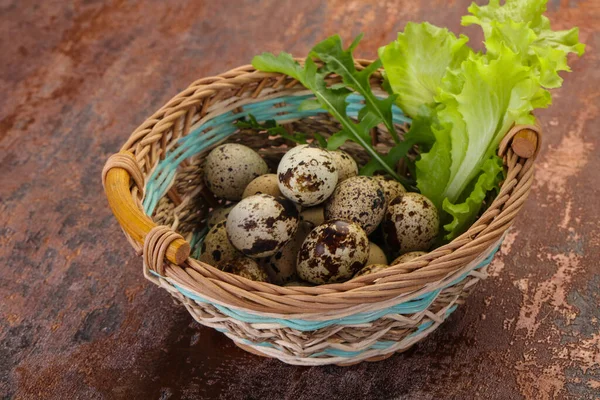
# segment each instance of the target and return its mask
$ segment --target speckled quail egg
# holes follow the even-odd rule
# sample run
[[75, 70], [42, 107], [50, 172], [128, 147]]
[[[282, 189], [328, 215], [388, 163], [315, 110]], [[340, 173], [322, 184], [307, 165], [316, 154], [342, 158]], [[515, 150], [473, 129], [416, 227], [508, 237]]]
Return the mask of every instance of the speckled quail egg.
[[268, 172], [268, 166], [258, 153], [246, 146], [240, 144], [228, 143], [219, 146], [212, 150], [206, 158], [204, 166], [204, 178], [207, 185], [211, 192], [218, 197], [236, 201], [241, 199], [245, 188], [255, 178]]
[[401, 194], [406, 192], [406, 190], [402, 184], [394, 179], [381, 175], [373, 176], [381, 185], [384, 191], [387, 203], [389, 204], [389, 202]]
[[304, 209], [300, 212], [300, 219], [307, 222], [312, 224], [313, 226], [317, 226], [322, 224], [325, 220], [324, 214], [324, 210], [323, 206], [314, 206], [316, 207], [311, 207]]
[[211, 228], [205, 237], [201, 247], [201, 253], [199, 260], [208, 264], [215, 266], [218, 262], [230, 260], [242, 256], [242, 255], [230, 242], [227, 236], [226, 229], [226, 221], [222, 220]]
[[357, 277], [372, 274], [383, 270], [389, 267], [387, 264], [369, 264], [364, 267], [357, 272], [354, 277]]
[[333, 157], [338, 173], [338, 183], [343, 181], [351, 177], [358, 175], [358, 166], [355, 160], [347, 153], [341, 150], [336, 150], [334, 151], [330, 151], [330, 153]]
[[282, 195], [278, 185], [278, 180], [276, 174], [266, 174], [258, 177], [251, 181], [245, 189], [242, 195], [242, 198], [261, 193], [271, 195], [275, 197], [281, 197]]
[[409, 252], [402, 255], [396, 258], [391, 264], [392, 265], [397, 265], [403, 263], [408, 262], [414, 259], [423, 255], [427, 254], [426, 252], [422, 251], [416, 251], [412, 252]]
[[379, 246], [372, 242], [369, 242], [369, 256], [366, 263], [367, 266], [373, 264], [387, 264], [387, 258], [384, 252]]
[[257, 258], [271, 256], [285, 245], [293, 236], [297, 229], [299, 219], [296, 205], [288, 199], [275, 197], [265, 194], [258, 194], [243, 199], [231, 210], [227, 220], [227, 235], [233, 246], [249, 257]]
[[339, 219], [328, 221], [312, 230], [304, 241], [298, 254], [297, 271], [300, 278], [306, 281], [317, 284], [340, 282], [350, 278], [365, 265], [369, 252], [368, 238], [365, 232], [358, 224], [351, 221]]
[[297, 255], [304, 240], [313, 228], [312, 224], [301, 221], [293, 238], [289, 241], [279, 250], [275, 254], [261, 262], [260, 264], [263, 265], [272, 283], [280, 285], [290, 281], [298, 280], [296, 268]]
[[264, 269], [254, 260], [247, 257], [240, 257], [234, 259], [220, 262], [217, 267], [225, 272], [227, 272], [244, 277], [250, 280], [262, 282], [269, 282], [268, 276]]
[[339, 184], [331, 196], [326, 202], [324, 208], [325, 220], [336, 219], [347, 219], [358, 223], [365, 231], [367, 235], [373, 232], [377, 227], [383, 218], [386, 208], [386, 204], [384, 192], [379, 182], [371, 177], [363, 176], [356, 176], [347, 179]]
[[210, 212], [207, 220], [207, 224], [211, 229], [215, 225], [221, 221], [226, 219], [228, 217], [229, 213], [237, 203], [234, 203], [229, 205], [225, 205], [217, 207]]
[[303, 206], [310, 206], [318, 204], [326, 200], [334, 190], [338, 180], [338, 175], [333, 156], [326, 150], [310, 145], [299, 145], [290, 150], [284, 155], [279, 164], [277, 171], [280, 190], [284, 196]]
[[432, 244], [439, 232], [439, 216], [437, 210], [432, 202], [426, 197], [417, 193], [405, 193], [392, 200], [389, 204], [382, 224], [385, 240], [388, 246], [389, 250], [395, 254], [427, 250]]

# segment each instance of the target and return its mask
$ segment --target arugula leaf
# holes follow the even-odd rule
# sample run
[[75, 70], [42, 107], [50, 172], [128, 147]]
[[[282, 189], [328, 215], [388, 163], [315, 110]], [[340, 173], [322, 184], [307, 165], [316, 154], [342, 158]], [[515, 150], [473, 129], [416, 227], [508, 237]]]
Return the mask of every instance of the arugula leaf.
[[307, 99], [303, 101], [299, 104], [298, 110], [301, 111], [309, 111], [319, 109], [321, 108], [321, 105], [318, 100], [314, 99]]
[[[241, 119], [235, 123], [236, 127], [243, 129], [253, 129], [259, 131], [266, 131], [269, 135], [276, 136], [278, 135], [286, 139], [299, 144], [307, 144], [307, 134], [300, 132], [294, 132], [291, 134], [283, 127], [279, 125], [274, 119], [268, 120], [261, 124], [257, 121], [254, 115], [249, 114], [247, 119]], [[315, 132], [313, 135], [315, 139], [321, 148], [327, 148], [327, 140], [320, 134]]]
[[471, 189], [466, 191], [469, 196], [460, 203], [454, 204], [450, 202], [446, 197], [443, 202], [443, 210], [447, 212], [452, 218], [450, 222], [444, 225], [444, 229], [448, 233], [444, 236], [446, 240], [451, 240], [458, 236], [468, 228], [473, 223], [481, 208], [487, 192], [497, 187], [502, 178], [503, 166], [502, 159], [497, 156], [493, 156], [484, 162], [480, 173]]
[[462, 35], [458, 38], [446, 29], [439, 28], [428, 23], [407, 23], [404, 33], [399, 33], [397, 40], [379, 49], [379, 55], [385, 67], [386, 77], [394, 93], [398, 93], [397, 104], [404, 112], [413, 117], [417, 116], [420, 107], [424, 104], [432, 103], [440, 85], [442, 78], [448, 68], [456, 68], [472, 52], [466, 45], [468, 38]]
[[305, 71], [293, 58], [291, 54], [283, 52], [276, 56], [272, 53], [266, 52], [253, 58], [252, 63], [253, 67], [259, 70], [267, 72], [278, 72], [289, 76], [304, 84], [305, 78]]
[[[326, 66], [320, 69], [310, 56], [305, 59], [304, 67], [297, 63], [289, 53], [281, 53], [277, 56], [267, 52], [253, 58], [252, 64], [256, 69], [268, 72], [278, 72], [291, 76], [314, 93], [317, 100], [342, 126], [342, 130], [331, 136], [328, 141], [328, 149], [336, 149], [346, 141], [350, 140], [362, 145], [374, 161], [380, 164], [382, 168], [394, 178], [399, 180], [400, 178], [394, 169], [395, 165], [388, 165], [380, 154], [375, 151], [370, 142], [370, 130], [379, 124], [383, 123], [388, 111], [382, 109], [375, 112], [374, 108], [387, 106], [391, 109], [392, 102], [388, 101], [381, 102], [377, 101], [371, 103], [360, 111], [358, 124], [347, 115], [346, 109], [347, 105], [346, 98], [352, 91], [346, 87], [327, 87], [325, 79], [331, 72], [330, 68], [337, 68], [341, 65], [347, 67], [347, 57], [358, 43], [359, 37], [350, 47], [347, 52], [337, 53], [324, 60]], [[360, 72], [347, 68], [347, 79], [352, 80], [352, 87], [365, 98], [374, 97], [369, 86], [365, 87], [359, 83], [369, 80], [371, 75], [377, 68], [377, 64], [369, 66]], [[312, 52], [313, 56], [332, 44], [337, 45], [337, 40], [330, 38], [314, 47]], [[338, 56], [343, 56], [344, 60], [337, 60]]]
[[249, 114], [247, 120], [243, 119], [235, 123], [236, 127], [243, 129], [253, 129], [259, 131], [266, 131], [269, 135], [276, 136], [280, 136], [286, 139], [299, 144], [307, 144], [306, 134], [299, 132], [295, 132], [291, 134], [283, 127], [277, 124], [276, 120], [267, 120], [264, 124], [260, 124], [252, 114]]
[[[415, 142], [411, 140], [405, 140], [392, 147], [386, 155], [382, 156], [383, 160], [389, 165], [397, 165], [401, 159], [405, 157], [408, 152], [415, 144]], [[370, 159], [364, 166], [360, 168], [359, 173], [360, 175], [371, 176], [376, 172], [382, 170], [381, 164], [374, 159]], [[398, 181], [406, 188], [414, 188], [414, 181], [408, 179], [400, 175], [399, 176]]]
[[383, 100], [376, 97], [371, 90], [369, 79], [372, 74], [382, 66], [380, 59], [374, 62], [360, 72], [356, 70], [352, 52], [362, 38], [362, 33], [354, 41], [347, 50], [343, 50], [341, 38], [337, 35], [332, 36], [316, 45], [311, 51], [311, 55], [317, 57], [324, 62], [328, 70], [337, 74], [342, 78], [344, 84], [364, 96], [365, 106], [364, 110], [369, 110], [381, 120], [396, 143], [400, 141], [392, 120], [392, 105], [396, 99], [396, 95], [392, 95]]
[[320, 147], [323, 148], [327, 148], [327, 142], [325, 138], [320, 134], [316, 132], [315, 131], [314, 136], [315, 138], [319, 144]]

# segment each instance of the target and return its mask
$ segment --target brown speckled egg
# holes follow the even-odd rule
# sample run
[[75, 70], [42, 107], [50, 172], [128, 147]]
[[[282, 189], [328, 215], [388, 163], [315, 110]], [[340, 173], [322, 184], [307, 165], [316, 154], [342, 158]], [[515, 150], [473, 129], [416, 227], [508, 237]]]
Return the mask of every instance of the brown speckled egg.
[[211, 211], [207, 219], [207, 226], [212, 227], [222, 221], [227, 219], [229, 213], [237, 203], [233, 203], [233, 204], [222, 206], [217, 207]]
[[298, 226], [297, 231], [293, 238], [289, 241], [279, 250], [275, 254], [261, 262], [270, 278], [270, 282], [280, 285], [293, 280], [297, 280], [296, 267], [297, 255], [304, 240], [311, 230], [313, 226], [307, 222], [301, 221]]
[[386, 265], [388, 264], [369, 264], [371, 265], [367, 265], [357, 272], [354, 277], [357, 277], [372, 274], [383, 270], [390, 266]]
[[218, 197], [236, 201], [241, 199], [245, 188], [255, 178], [268, 172], [268, 166], [258, 153], [246, 146], [240, 144], [228, 143], [219, 146], [212, 150], [206, 158], [204, 166], [204, 179], [208, 187], [214, 195]]
[[363, 229], [356, 223], [345, 220], [331, 220], [315, 228], [305, 239], [298, 254], [297, 271], [300, 278], [306, 281], [317, 284], [340, 282], [350, 278], [365, 265], [369, 251], [368, 238]]
[[410, 252], [402, 255], [396, 258], [391, 264], [392, 265], [397, 265], [403, 263], [408, 262], [421, 256], [427, 254], [426, 252], [422, 251], [413, 251], [415, 252]]
[[385, 240], [388, 246], [389, 250], [395, 254], [427, 250], [432, 244], [439, 232], [439, 226], [440, 222], [437, 210], [434, 205], [429, 199], [422, 195], [417, 193], [405, 193], [392, 200], [389, 204], [382, 224]]
[[229, 260], [243, 256], [230, 242], [227, 236], [226, 229], [226, 221], [222, 220], [211, 228], [203, 240], [201, 248], [201, 254], [198, 260], [214, 266], [219, 262]]
[[374, 177], [381, 185], [384, 191], [387, 203], [389, 204], [389, 202], [401, 194], [406, 192], [406, 190], [402, 184], [394, 179], [382, 175], [374, 176]]
[[296, 232], [299, 220], [297, 208], [290, 200], [283, 198], [278, 198], [265, 194], [258, 194], [243, 199], [231, 210], [227, 220], [227, 235], [234, 247], [241, 251], [244, 255], [255, 258], [271, 256], [286, 244]]
[[325, 222], [324, 211], [323, 206], [317, 206], [304, 209], [300, 212], [300, 219], [309, 223], [315, 226], [320, 225]]
[[264, 194], [268, 194], [275, 197], [280, 197], [283, 195], [279, 189], [277, 175], [275, 174], [266, 174], [256, 178], [251, 182], [248, 185], [245, 189], [241, 197], [244, 198], [260, 193]]
[[330, 151], [330, 153], [333, 157], [338, 173], [338, 183], [343, 181], [351, 177], [358, 175], [358, 167], [356, 161], [347, 153], [341, 150], [336, 150], [334, 151]]
[[387, 258], [384, 252], [379, 246], [372, 242], [369, 242], [369, 255], [368, 259], [366, 263], [367, 266], [373, 264], [387, 264]]
[[299, 145], [290, 150], [284, 155], [279, 164], [277, 171], [280, 190], [284, 196], [303, 206], [310, 206], [318, 204], [326, 200], [334, 190], [338, 180], [338, 175], [333, 156], [326, 150], [309, 145]]
[[324, 208], [326, 220], [335, 219], [345, 219], [353, 221], [359, 224], [365, 231], [367, 235], [373, 232], [377, 227], [383, 218], [386, 208], [386, 204], [384, 192], [378, 181], [370, 177], [364, 176], [355, 176], [347, 179], [339, 184], [332, 195], [327, 201]]
[[268, 276], [264, 269], [254, 260], [247, 257], [241, 257], [234, 259], [220, 262], [217, 267], [225, 272], [227, 272], [244, 277], [250, 280], [262, 282], [269, 282]]

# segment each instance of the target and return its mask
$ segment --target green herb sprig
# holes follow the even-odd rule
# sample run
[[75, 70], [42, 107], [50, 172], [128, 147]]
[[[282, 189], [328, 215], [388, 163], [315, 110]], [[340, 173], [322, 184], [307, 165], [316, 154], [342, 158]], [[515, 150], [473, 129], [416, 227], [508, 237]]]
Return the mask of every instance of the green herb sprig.
[[[370, 130], [383, 123], [396, 143], [401, 143], [392, 123], [392, 107], [397, 95], [391, 95], [384, 99], [379, 99], [373, 94], [369, 81], [371, 76], [382, 64], [377, 61], [357, 71], [352, 53], [361, 39], [362, 35], [356, 38], [348, 49], [344, 50], [340, 36], [335, 35], [317, 44], [310, 52], [302, 66], [288, 53], [283, 52], [278, 55], [267, 53], [254, 57], [252, 64], [257, 70], [283, 73], [295, 79], [313, 92], [320, 106], [329, 112], [341, 125], [342, 129], [327, 139], [327, 148], [334, 151], [349, 140], [360, 144], [372, 158], [367, 173], [382, 169], [399, 182], [409, 183], [406, 178], [400, 176], [396, 173], [394, 160], [404, 156], [387, 157], [378, 153], [371, 144]], [[365, 104], [358, 114], [358, 123], [350, 118], [346, 112], [348, 96], [355, 91], [365, 99]], [[339, 75], [342, 80], [341, 84], [327, 86], [326, 78], [332, 73]], [[320, 67], [314, 60], [319, 60], [324, 64]], [[303, 107], [315, 106], [308, 103]]]

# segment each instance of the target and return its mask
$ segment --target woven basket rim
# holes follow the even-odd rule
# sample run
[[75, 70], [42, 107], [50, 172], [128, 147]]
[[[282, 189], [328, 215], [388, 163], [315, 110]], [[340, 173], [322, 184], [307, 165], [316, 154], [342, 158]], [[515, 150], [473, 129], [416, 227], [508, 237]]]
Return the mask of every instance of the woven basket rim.
[[[167, 263], [164, 278], [171, 283], [176, 282], [231, 306], [261, 312], [270, 312], [283, 315], [292, 314], [301, 308], [300, 304], [317, 313], [327, 311], [338, 311], [353, 307], [357, 304], [376, 304], [408, 294], [422, 287], [433, 284], [473, 260], [501, 237], [511, 224], [526, 198], [532, 183], [534, 161], [540, 148], [541, 134], [539, 126], [526, 125], [512, 128], [501, 142], [498, 153], [502, 157], [508, 172], [497, 196], [479, 219], [464, 233], [449, 243], [406, 263], [391, 266], [380, 272], [351, 279], [346, 282], [307, 287], [298, 286], [284, 287], [268, 283], [251, 281], [239, 276], [223, 272], [208, 264], [189, 258], [183, 266]], [[245, 65], [216, 76], [204, 78], [196, 81], [169, 101], [135, 130], [120, 150], [133, 153], [142, 176], [148, 176], [159, 159], [178, 138], [175, 130], [189, 128], [195, 115], [206, 115], [209, 109], [218, 106], [219, 102], [235, 96], [253, 101], [259, 98], [266, 88], [285, 91], [306, 90], [298, 82], [283, 74], [257, 71], [250, 65]], [[533, 156], [527, 159], [518, 157], [511, 148], [511, 140], [524, 129], [529, 129], [538, 136], [536, 151]], [[382, 78], [380, 69], [372, 75], [372, 84], [381, 85]], [[363, 68], [373, 61], [367, 60], [357, 60], [357, 68]], [[138, 189], [133, 185], [131, 189], [132, 196], [139, 204]], [[129, 236], [129, 240], [139, 251], [142, 246]], [[179, 120], [184, 120], [183, 126], [177, 126]]]

